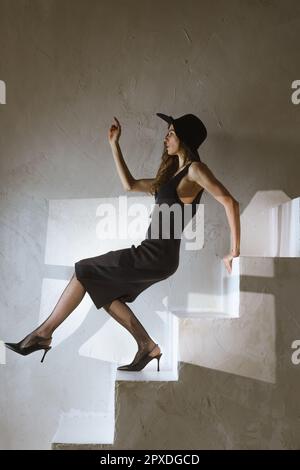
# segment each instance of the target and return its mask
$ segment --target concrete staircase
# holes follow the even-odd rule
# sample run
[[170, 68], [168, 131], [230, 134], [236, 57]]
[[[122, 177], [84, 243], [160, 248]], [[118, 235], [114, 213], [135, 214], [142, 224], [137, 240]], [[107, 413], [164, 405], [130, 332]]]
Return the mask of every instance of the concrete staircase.
[[[158, 391], [161, 382], [178, 381], [178, 364], [182, 362], [257, 380], [272, 384], [276, 383], [278, 347], [276, 330], [280, 316], [293, 317], [297, 306], [296, 294], [300, 275], [300, 197], [289, 201], [285, 194], [276, 192], [257, 193], [242, 215], [242, 237], [241, 256], [233, 260], [232, 273], [228, 274], [221, 260], [219, 266], [219, 274], [212, 293], [202, 292], [194, 286], [194, 292], [189, 289], [184, 297], [180, 295], [179, 286], [184, 286], [186, 281], [186, 268], [183, 263], [173, 277], [163, 284], [164, 292], [169, 289], [165, 302], [165, 309], [156, 311], [157, 318], [161, 319], [164, 331], [163, 340], [160, 344], [163, 354], [160, 363], [160, 372], [156, 371], [157, 360], [151, 361], [142, 372], [124, 372], [115, 370], [119, 364], [130, 362], [136, 350], [133, 342], [122, 358], [119, 354], [120, 348], [109, 347], [116, 343], [120, 344], [121, 330], [117, 332], [114, 320], [109, 320], [101, 330], [100, 337], [103, 346], [98, 358], [105, 361], [115, 360], [112, 364], [112, 381], [110, 407], [100, 413], [77, 412], [73, 410], [61, 416], [60, 422], [52, 443], [52, 449], [83, 448], [114, 448], [115, 437], [114, 430], [121, 406], [126, 406], [125, 402], [120, 403], [116, 392], [121, 383], [140, 382], [156, 383]], [[281, 346], [285, 351], [289, 349], [293, 339], [290, 330]], [[154, 393], [153, 407], [157, 398]]]

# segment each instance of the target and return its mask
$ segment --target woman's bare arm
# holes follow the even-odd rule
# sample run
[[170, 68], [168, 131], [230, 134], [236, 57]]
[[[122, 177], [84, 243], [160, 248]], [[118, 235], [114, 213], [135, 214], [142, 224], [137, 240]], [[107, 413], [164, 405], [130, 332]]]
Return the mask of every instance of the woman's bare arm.
[[144, 178], [142, 179], [134, 179], [132, 183], [130, 191], [143, 192], [148, 193], [149, 195], [153, 195], [152, 194], [150, 190], [152, 184], [155, 180], [155, 178]]
[[224, 206], [231, 232], [231, 254], [235, 257], [240, 255], [240, 220], [239, 203], [213, 174], [204, 162], [193, 162], [190, 167], [189, 176], [202, 187], [208, 191], [214, 198]]
[[116, 165], [117, 169], [119, 175], [124, 188], [126, 191], [130, 191], [143, 192], [151, 194], [150, 191], [151, 184], [154, 182], [155, 178], [151, 178], [135, 179], [132, 175], [127, 166], [124, 160], [120, 147], [119, 142], [115, 143], [111, 143], [111, 147]]
[[115, 121], [112, 125], [109, 131], [109, 141], [118, 173], [122, 183], [125, 191], [130, 191], [145, 192], [150, 194], [150, 187], [155, 178], [139, 179], [135, 179], [132, 175], [127, 166], [123, 157], [120, 146], [118, 141], [121, 133], [121, 126], [119, 122], [115, 116], [114, 118]]
[[134, 179], [129, 170], [126, 164], [122, 154], [120, 146], [118, 142], [111, 142], [110, 144], [113, 155], [117, 170], [123, 186], [126, 191], [128, 191], [131, 189], [132, 183]]

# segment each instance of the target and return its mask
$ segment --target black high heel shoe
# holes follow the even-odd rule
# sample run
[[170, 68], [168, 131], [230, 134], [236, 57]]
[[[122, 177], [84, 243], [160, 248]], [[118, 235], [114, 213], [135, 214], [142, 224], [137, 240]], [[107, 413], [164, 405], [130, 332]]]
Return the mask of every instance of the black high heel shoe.
[[137, 362], [133, 362], [130, 364], [124, 365], [117, 368], [118, 370], [129, 371], [139, 371], [143, 369], [151, 360], [156, 358], [157, 360], [157, 371], [159, 371], [159, 362], [162, 355], [162, 353], [160, 353], [155, 356], [150, 356], [150, 354], [149, 353], [153, 351], [158, 344], [155, 344], [154, 348], [150, 351], [148, 352], [146, 351], [143, 355]]
[[28, 346], [22, 346], [22, 342], [23, 343], [25, 339], [27, 339], [29, 335], [24, 338], [24, 339], [17, 343], [5, 343], [5, 346], [13, 351], [22, 355], [27, 355], [38, 350], [44, 350], [44, 353], [41, 360], [42, 363], [44, 359], [46, 354], [51, 348], [51, 346], [47, 346], [41, 342], [45, 341], [44, 342], [50, 339], [52, 339], [52, 337], [48, 338], [46, 338], [36, 335], [32, 335], [32, 337], [36, 341], [32, 344]]

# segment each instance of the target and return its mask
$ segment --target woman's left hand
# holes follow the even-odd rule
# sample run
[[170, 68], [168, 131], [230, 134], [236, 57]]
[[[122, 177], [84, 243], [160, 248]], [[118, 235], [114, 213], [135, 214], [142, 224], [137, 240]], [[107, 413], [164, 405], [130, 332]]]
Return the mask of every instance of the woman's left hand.
[[231, 253], [226, 255], [223, 258], [224, 263], [226, 268], [229, 273], [229, 275], [232, 271], [232, 259], [235, 257], [239, 256], [239, 254], [238, 254], [235, 256], [233, 256]]

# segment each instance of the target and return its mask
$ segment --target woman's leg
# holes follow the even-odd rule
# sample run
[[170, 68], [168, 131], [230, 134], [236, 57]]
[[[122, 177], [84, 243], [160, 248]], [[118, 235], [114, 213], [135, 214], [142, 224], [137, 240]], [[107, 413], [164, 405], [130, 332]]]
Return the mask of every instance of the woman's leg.
[[[135, 339], [137, 343], [138, 347], [138, 351], [133, 361], [134, 362], [138, 361], [145, 351], [151, 351], [156, 344], [151, 338], [145, 329], [128, 305], [121, 301], [117, 299], [111, 303], [104, 306], [103, 307], [113, 318], [130, 332]], [[151, 355], [156, 355], [160, 352], [160, 348], [157, 346], [151, 353]]]
[[[55, 330], [72, 312], [79, 304], [85, 295], [86, 291], [82, 284], [77, 280], [75, 272], [67, 285], [53, 310], [47, 319], [40, 325], [27, 337], [26, 346], [34, 334], [46, 338], [50, 338]], [[103, 307], [109, 314], [132, 334], [136, 341], [138, 346], [138, 351], [133, 361], [137, 361], [146, 351], [151, 351], [151, 355], [156, 355], [161, 351], [158, 346], [153, 350], [155, 343], [151, 338], [143, 326], [130, 308], [122, 301], [117, 299], [112, 302], [103, 306]], [[49, 340], [44, 344], [48, 344]]]
[[77, 278], [75, 272], [74, 273], [69, 283], [64, 290], [52, 312], [46, 320], [34, 330], [34, 333], [42, 337], [49, 338], [51, 337], [54, 331], [70, 314], [80, 303], [84, 296], [86, 292], [85, 288], [83, 286]]

